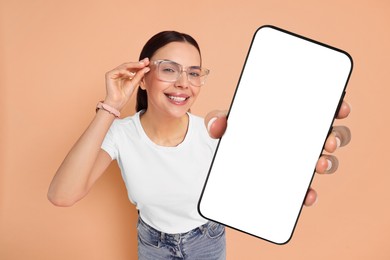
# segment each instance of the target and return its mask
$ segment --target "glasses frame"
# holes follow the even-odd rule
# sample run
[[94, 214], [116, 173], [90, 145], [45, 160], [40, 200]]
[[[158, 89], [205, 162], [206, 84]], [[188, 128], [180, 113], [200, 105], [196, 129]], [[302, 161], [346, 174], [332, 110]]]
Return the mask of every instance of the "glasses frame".
[[[208, 75], [209, 75], [210, 71], [209, 69], [204, 68], [200, 66], [184, 66], [178, 63], [171, 60], [163, 59], [159, 60], [150, 61], [152, 65], [157, 66], [157, 74], [159, 79], [166, 82], [177, 82], [180, 78], [182, 76], [183, 72], [186, 72], [187, 79], [190, 84], [196, 87], [200, 87], [204, 85]], [[159, 68], [162, 62], [168, 62], [173, 63], [176, 65], [180, 68], [180, 72], [175, 80], [166, 80], [161, 78], [160, 76], [160, 72]], [[200, 76], [201, 80], [201, 84], [199, 85], [194, 84], [190, 78], [190, 75], [187, 70], [191, 68], [195, 68], [200, 69], [201, 73]]]

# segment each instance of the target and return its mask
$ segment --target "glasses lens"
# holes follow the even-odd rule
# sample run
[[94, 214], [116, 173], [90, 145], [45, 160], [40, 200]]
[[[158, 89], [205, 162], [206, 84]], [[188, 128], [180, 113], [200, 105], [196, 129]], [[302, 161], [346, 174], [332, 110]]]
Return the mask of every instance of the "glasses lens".
[[200, 67], [190, 67], [188, 70], [188, 80], [195, 86], [201, 86], [203, 83], [204, 73]]
[[[158, 75], [159, 79], [165, 81], [169, 82], [173, 82], [177, 81], [180, 77], [182, 72], [182, 68], [181, 65], [176, 63], [172, 61], [159, 61], [158, 70]], [[188, 69], [184, 72], [186, 72], [188, 81], [194, 86], [199, 86], [203, 85], [207, 76], [209, 72], [207, 69], [204, 69], [198, 66], [191, 66], [193, 67], [188, 67]]]
[[159, 71], [158, 69], [160, 79], [164, 81], [175, 81], [179, 78], [181, 71], [180, 65], [176, 63], [168, 61], [162, 61], [159, 66]]

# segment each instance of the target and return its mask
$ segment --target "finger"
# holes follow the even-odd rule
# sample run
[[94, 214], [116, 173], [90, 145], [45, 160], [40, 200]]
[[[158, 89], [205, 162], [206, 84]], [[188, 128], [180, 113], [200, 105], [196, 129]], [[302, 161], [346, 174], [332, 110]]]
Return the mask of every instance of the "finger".
[[138, 85], [139, 85], [139, 83], [145, 75], [147, 73], [150, 71], [150, 67], [144, 67], [144, 68], [136, 72], [134, 76], [132, 78], [132, 82], [135, 86]]
[[108, 74], [108, 77], [112, 79], [132, 79], [135, 75], [136, 73], [123, 68], [124, 69], [118, 69], [114, 70]]
[[337, 138], [335, 133], [332, 131], [327, 138], [324, 148], [326, 152], [331, 153], [335, 152], [341, 142], [340, 139]]
[[140, 70], [141, 70], [146, 67], [150, 64], [149, 58], [144, 58], [144, 59], [134, 64], [128, 64], [126, 68], [130, 71], [135, 73], [139, 71]]
[[328, 137], [327, 139], [324, 147], [326, 152], [333, 153], [337, 148], [345, 146], [351, 141], [351, 132], [348, 127], [344, 126], [334, 126], [331, 133]]
[[122, 64], [117, 68], [124, 68], [129, 70], [136, 69], [140, 69], [144, 67], [149, 65], [150, 61], [149, 62], [149, 58], [145, 58], [137, 62], [127, 62]]
[[317, 193], [314, 189], [310, 188], [309, 189], [306, 195], [304, 205], [306, 206], [310, 206], [314, 205], [317, 201], [318, 195], [317, 197]]
[[227, 126], [227, 111], [215, 110], [207, 114], [205, 118], [205, 124], [209, 133], [210, 137], [217, 139], [218, 138], [222, 137], [222, 136], [226, 130]]
[[335, 172], [338, 168], [339, 164], [338, 158], [332, 155], [323, 154], [319, 159], [317, 162], [316, 167], [316, 172], [320, 174], [331, 174]]
[[119, 67], [106, 73], [105, 78], [106, 76], [106, 80], [110, 80], [125, 79], [130, 79], [135, 76], [135, 72], [132, 72], [124, 68], [119, 68]]
[[149, 65], [149, 63], [150, 63], [148, 58], [146, 58], [138, 62], [130, 62], [124, 63], [117, 67], [113, 70], [107, 73], [112, 76], [115, 75], [121, 75], [130, 76], [132, 79], [136, 73], [137, 72], [142, 69]]
[[130, 79], [134, 80], [133, 84], [137, 85], [144, 76], [146, 73], [150, 71], [150, 68], [146, 66], [148, 66], [150, 62], [148, 58], [144, 58], [144, 59], [138, 62], [136, 68], [137, 66], [137, 70], [132, 69], [134, 68], [128, 67], [127, 66], [127, 70], [129, 70], [132, 74], [131, 78]]
[[351, 107], [350, 104], [344, 101], [343, 101], [338, 113], [337, 117], [335, 118], [340, 119], [346, 118], [349, 115], [351, 111]]
[[351, 139], [351, 132], [349, 128], [345, 126], [334, 126], [333, 129], [333, 134], [335, 135], [337, 143], [338, 143], [338, 147], [342, 147], [345, 146], [350, 143]]

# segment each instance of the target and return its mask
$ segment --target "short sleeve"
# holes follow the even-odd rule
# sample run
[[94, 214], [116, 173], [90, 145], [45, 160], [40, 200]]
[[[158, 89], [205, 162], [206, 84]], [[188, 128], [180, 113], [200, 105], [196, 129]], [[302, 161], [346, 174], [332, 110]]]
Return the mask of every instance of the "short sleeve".
[[115, 140], [115, 126], [116, 125], [112, 124], [107, 133], [105, 137], [101, 146], [101, 148], [109, 154], [112, 159], [112, 160], [116, 160], [118, 157], [118, 151], [117, 146]]

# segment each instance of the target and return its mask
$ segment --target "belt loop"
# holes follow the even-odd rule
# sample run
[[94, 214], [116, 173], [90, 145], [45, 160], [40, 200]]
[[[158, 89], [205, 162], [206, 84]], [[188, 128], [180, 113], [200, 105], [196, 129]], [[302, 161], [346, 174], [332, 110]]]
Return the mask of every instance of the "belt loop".
[[179, 244], [180, 244], [181, 239], [182, 235], [179, 233], [180, 234], [175, 234], [174, 237], [176, 243]]
[[208, 222], [204, 224], [199, 227], [200, 231], [201, 231], [202, 235], [205, 234], [205, 233], [210, 222]]

